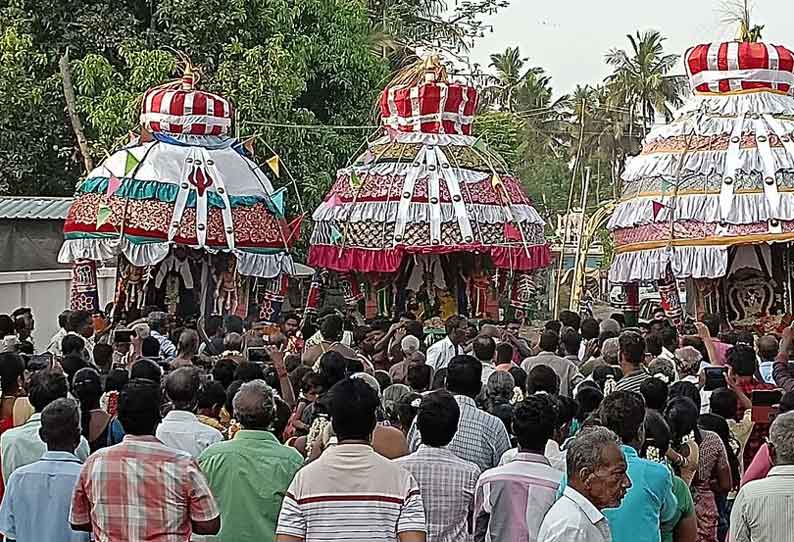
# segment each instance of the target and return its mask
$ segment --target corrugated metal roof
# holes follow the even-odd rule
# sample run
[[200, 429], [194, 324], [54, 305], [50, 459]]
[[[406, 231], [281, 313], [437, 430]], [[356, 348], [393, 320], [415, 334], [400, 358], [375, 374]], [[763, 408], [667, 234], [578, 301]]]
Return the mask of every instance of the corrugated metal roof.
[[17, 219], [46, 220], [65, 220], [73, 198], [65, 197], [0, 197], [0, 219], [12, 220]]

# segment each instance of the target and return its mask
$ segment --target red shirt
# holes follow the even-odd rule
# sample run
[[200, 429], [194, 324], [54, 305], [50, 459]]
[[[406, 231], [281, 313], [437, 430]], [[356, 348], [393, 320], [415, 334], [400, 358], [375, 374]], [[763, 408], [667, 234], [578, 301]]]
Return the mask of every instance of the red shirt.
[[91, 524], [94, 539], [118, 542], [189, 542], [192, 532], [191, 521], [201, 522], [213, 520], [220, 515], [206, 479], [195, 460], [188, 453], [168, 448], [153, 436], [135, 436], [127, 435], [121, 444], [103, 449], [90, 456], [83, 467], [73, 498], [70, 523], [77, 525]]
[[[755, 422], [751, 433], [744, 450], [743, 465], [750, 465], [769, 433], [770, 424]], [[753, 390], [772, 390], [776, 387], [764, 382], [760, 382], [754, 378], [750, 380], [737, 382], [737, 386], [747, 397], [751, 399]], [[740, 418], [744, 416], [744, 410], [740, 405], [736, 416]]]

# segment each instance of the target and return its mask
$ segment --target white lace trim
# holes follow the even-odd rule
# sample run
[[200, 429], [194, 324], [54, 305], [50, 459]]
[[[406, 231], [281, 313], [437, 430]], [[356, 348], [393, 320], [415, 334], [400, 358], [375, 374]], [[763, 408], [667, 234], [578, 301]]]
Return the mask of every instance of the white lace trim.
[[720, 246], [688, 246], [684, 247], [662, 248], [617, 254], [609, 270], [609, 281], [619, 283], [625, 283], [657, 280], [665, 277], [667, 265], [671, 265], [673, 275], [678, 278], [719, 278], [725, 276], [727, 270], [728, 254], [728, 247]]
[[[322, 203], [313, 214], [313, 221], [329, 221], [333, 220], [357, 222], [367, 221], [380, 222], [395, 222], [397, 218], [399, 201], [375, 202], [341, 204], [329, 208], [326, 202]], [[526, 222], [534, 224], [544, 224], [544, 220], [532, 206], [526, 205], [511, 205], [510, 209], [515, 220], [509, 218], [504, 207], [493, 205], [466, 204], [466, 209], [472, 222], [487, 223]], [[408, 209], [407, 222], [430, 222], [431, 205], [422, 203], [411, 203]], [[457, 220], [452, 202], [439, 205], [441, 212], [441, 222], [453, 222]]]
[[[121, 252], [133, 264], [139, 266], [155, 265], [166, 258], [172, 245], [167, 242], [138, 244], [132, 243], [125, 239], [112, 238], [114, 239], [76, 239], [66, 240], [62, 246], [58, 256], [59, 263], [67, 264], [83, 259], [106, 262], [113, 261]], [[238, 259], [238, 272], [243, 275], [265, 278], [272, 278], [282, 273], [295, 274], [294, 263], [291, 256], [287, 253], [267, 254], [261, 254], [237, 250], [231, 251]]]
[[[673, 217], [676, 221], [689, 220], [709, 223], [752, 224], [771, 220], [790, 221], [794, 220], [794, 193], [785, 192], [780, 194], [780, 200], [777, 213], [773, 213], [764, 192], [753, 194], [733, 194], [731, 210], [725, 219], [721, 219], [720, 194], [695, 195], [647, 197], [637, 198], [621, 203], [615, 210], [608, 224], [608, 229], [627, 228], [657, 222], [669, 222]], [[654, 201], [664, 205], [654, 219], [653, 213]]]

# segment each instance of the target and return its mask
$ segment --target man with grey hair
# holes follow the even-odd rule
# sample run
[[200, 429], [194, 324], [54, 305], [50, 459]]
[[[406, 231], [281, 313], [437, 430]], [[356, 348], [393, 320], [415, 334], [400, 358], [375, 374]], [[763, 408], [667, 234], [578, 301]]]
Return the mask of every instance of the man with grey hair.
[[10, 476], [0, 510], [0, 531], [7, 539], [20, 541], [45, 540], [49, 542], [87, 542], [90, 534], [73, 532], [69, 523], [69, 514], [73, 492], [81, 471], [81, 461], [73, 454], [80, 442], [80, 412], [77, 403], [71, 399], [61, 398], [50, 403], [41, 414], [40, 437], [47, 446], [47, 450], [39, 461], [17, 469]]
[[389, 370], [389, 375], [394, 383], [404, 384], [406, 380], [408, 368], [412, 365], [424, 363], [424, 357], [420, 350], [421, 344], [418, 338], [412, 335], [407, 335], [401, 341], [400, 346], [403, 357], [402, 361], [394, 364]]
[[734, 542], [789, 542], [794, 541], [791, 518], [794, 513], [794, 412], [788, 412], [777, 417], [770, 428], [768, 447], [773, 466], [766, 478], [750, 482], [741, 488], [732, 509], [730, 527], [730, 539]]
[[621, 331], [621, 326], [616, 320], [609, 318], [602, 320], [599, 324], [599, 333], [602, 334], [607, 333], [619, 335]]
[[167, 313], [160, 311], [152, 311], [147, 317], [147, 321], [150, 331], [150, 335], [156, 339], [160, 345], [160, 354], [163, 358], [168, 359], [175, 357], [177, 352], [176, 347], [168, 337], [162, 334], [165, 330], [167, 319]]
[[619, 346], [619, 342], [618, 338], [608, 338], [603, 343], [601, 347], [601, 355], [591, 359], [584, 363], [580, 368], [580, 372], [586, 377], [590, 377], [596, 368], [600, 366], [614, 365], [618, 365]]
[[537, 540], [545, 542], [611, 542], [611, 533], [609, 525], [601, 510], [618, 507], [631, 483], [627, 474], [627, 465], [619, 444], [619, 438], [615, 433], [604, 427], [584, 428], [573, 442], [567, 453], [567, 475], [568, 483], [561, 498], [552, 506], [542, 522]]
[[297, 451], [281, 444], [271, 432], [276, 415], [275, 392], [262, 380], [254, 380], [242, 385], [232, 401], [235, 416], [242, 428], [232, 440], [215, 444], [206, 449], [199, 458], [200, 467], [207, 477], [209, 484], [221, 510], [222, 523], [218, 539], [239, 542], [274, 542], [275, 531], [282, 500], [294, 476], [302, 465], [303, 459]]
[[181, 367], [169, 373], [165, 380], [165, 392], [173, 407], [167, 414], [157, 428], [156, 433], [157, 438], [168, 447], [184, 451], [196, 458], [209, 446], [223, 440], [223, 436], [220, 431], [201, 422], [196, 415], [199, 391], [201, 387], [201, 379], [197, 367]]

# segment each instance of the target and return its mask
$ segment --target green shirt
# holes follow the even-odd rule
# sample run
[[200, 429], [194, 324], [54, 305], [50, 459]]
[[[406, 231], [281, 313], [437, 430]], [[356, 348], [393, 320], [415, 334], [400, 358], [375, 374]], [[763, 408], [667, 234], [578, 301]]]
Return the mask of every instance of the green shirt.
[[271, 433], [264, 431], [240, 430], [232, 440], [214, 444], [207, 448], [198, 459], [201, 468], [206, 475], [211, 489], [221, 511], [221, 529], [216, 539], [221, 542], [274, 542], [278, 517], [284, 495], [293, 478], [303, 463], [302, 457], [294, 449], [281, 445]]
[[674, 538], [674, 532], [677, 525], [682, 519], [691, 516], [694, 512], [694, 504], [690, 489], [682, 479], [677, 476], [673, 476], [672, 491], [677, 499], [678, 504], [675, 517], [669, 522], [662, 525], [661, 542], [673, 542]]

